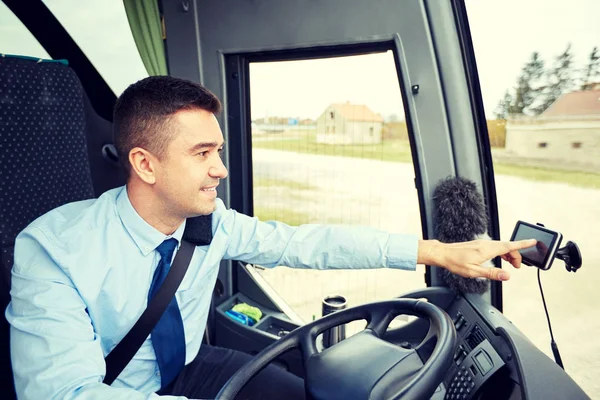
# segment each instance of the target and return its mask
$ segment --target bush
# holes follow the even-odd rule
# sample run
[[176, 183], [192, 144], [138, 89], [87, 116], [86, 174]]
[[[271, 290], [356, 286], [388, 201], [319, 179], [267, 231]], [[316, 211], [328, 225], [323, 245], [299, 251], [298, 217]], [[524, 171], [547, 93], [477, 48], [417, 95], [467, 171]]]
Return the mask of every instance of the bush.
[[495, 147], [504, 148], [506, 139], [506, 121], [501, 119], [487, 121], [487, 126], [491, 148]]
[[382, 135], [383, 139], [397, 139], [408, 140], [408, 133], [407, 126], [405, 121], [399, 121], [397, 122], [389, 122], [384, 124], [382, 130]]
[[[501, 119], [487, 121], [487, 126], [489, 137], [491, 147], [504, 148], [505, 146], [506, 132], [506, 121]], [[388, 122], [383, 125], [382, 134], [383, 139], [393, 139], [408, 140], [408, 133], [407, 126], [405, 121], [400, 121], [396, 122]]]

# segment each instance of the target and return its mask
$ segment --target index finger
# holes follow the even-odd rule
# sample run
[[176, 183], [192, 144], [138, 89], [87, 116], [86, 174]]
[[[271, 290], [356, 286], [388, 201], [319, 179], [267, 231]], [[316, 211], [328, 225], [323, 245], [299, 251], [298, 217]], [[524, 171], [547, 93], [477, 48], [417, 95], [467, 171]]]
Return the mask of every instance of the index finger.
[[507, 242], [507, 246], [508, 250], [507, 253], [513, 251], [519, 250], [531, 247], [535, 245], [536, 245], [537, 241], [536, 239], [527, 239], [525, 240], [521, 240], [509, 242]]

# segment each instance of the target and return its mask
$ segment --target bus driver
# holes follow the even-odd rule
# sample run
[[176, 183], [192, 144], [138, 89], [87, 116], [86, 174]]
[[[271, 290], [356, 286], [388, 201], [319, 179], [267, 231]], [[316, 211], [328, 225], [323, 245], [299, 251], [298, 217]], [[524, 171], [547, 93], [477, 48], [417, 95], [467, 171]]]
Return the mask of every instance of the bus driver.
[[[277, 222], [263, 222], [227, 208], [217, 196], [217, 186], [229, 174], [221, 159], [225, 139], [215, 117], [222, 105], [210, 91], [195, 83], [166, 76], [153, 76], [130, 85], [119, 98], [114, 109], [114, 138], [128, 180], [125, 186], [108, 191], [96, 199], [66, 204], [43, 215], [21, 232], [16, 241], [10, 304], [5, 313], [11, 325], [12, 366], [19, 399], [107, 398], [114, 399], [147, 399], [162, 395], [213, 399], [223, 385], [251, 356], [237, 351], [201, 344], [211, 298], [221, 260], [235, 259], [268, 267], [283, 265], [299, 268], [391, 268], [414, 270], [417, 264], [437, 265], [461, 276], [508, 280], [509, 272], [480, 266], [486, 261], [499, 255], [518, 269], [522, 260], [518, 250], [535, 245], [535, 241], [504, 242], [484, 240], [447, 244], [432, 240], [419, 240], [415, 235], [391, 234], [371, 228], [310, 225], [293, 227]], [[189, 269], [172, 303], [136, 355], [111, 386], [102, 383], [105, 372], [105, 357], [124, 336], [146, 308], [161, 270], [168, 268], [181, 240], [187, 217], [212, 214], [212, 240], [209, 245], [196, 247]], [[303, 380], [271, 365], [246, 386], [238, 398], [265, 399], [304, 399]]]

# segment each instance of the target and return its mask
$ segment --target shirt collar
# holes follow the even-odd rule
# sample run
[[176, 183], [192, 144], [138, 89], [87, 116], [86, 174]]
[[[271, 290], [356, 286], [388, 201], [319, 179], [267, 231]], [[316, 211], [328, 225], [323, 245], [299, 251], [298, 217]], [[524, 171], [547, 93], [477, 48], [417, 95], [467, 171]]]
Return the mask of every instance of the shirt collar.
[[125, 228], [136, 244], [143, 255], [146, 256], [165, 240], [171, 238], [175, 238], [180, 243], [185, 229], [186, 221], [184, 221], [172, 235], [166, 235], [156, 229], [145, 221], [137, 212], [131, 203], [129, 199], [126, 186], [124, 186], [118, 195], [116, 201], [116, 206], [117, 212]]

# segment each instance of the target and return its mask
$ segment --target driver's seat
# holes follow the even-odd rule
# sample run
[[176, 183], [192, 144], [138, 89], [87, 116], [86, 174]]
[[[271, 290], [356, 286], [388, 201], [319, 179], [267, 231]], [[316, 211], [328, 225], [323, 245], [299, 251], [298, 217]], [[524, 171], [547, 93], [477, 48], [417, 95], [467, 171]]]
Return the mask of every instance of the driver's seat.
[[5, 309], [9, 302], [10, 274], [13, 263], [15, 237], [32, 221], [52, 209], [70, 202], [92, 198], [94, 194], [86, 141], [86, 116], [84, 106], [84, 94], [78, 77], [64, 62], [1, 55], [0, 60], [0, 230], [1, 259], [0, 304], [2, 315], [0, 319], [0, 371], [6, 371], [0, 390], [3, 399], [16, 398], [10, 360], [9, 337], [9, 326], [5, 318]]

